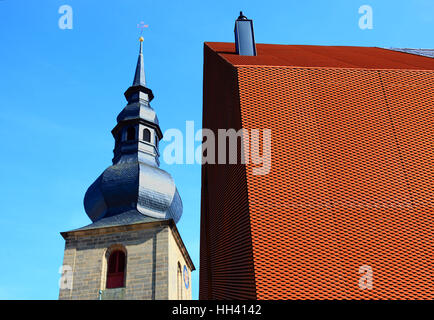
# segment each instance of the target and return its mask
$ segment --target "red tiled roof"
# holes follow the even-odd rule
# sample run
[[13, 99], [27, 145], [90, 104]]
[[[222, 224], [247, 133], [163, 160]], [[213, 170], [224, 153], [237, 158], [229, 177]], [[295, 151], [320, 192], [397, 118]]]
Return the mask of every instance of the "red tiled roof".
[[[252, 175], [252, 166], [208, 165], [203, 166], [201, 250], [201, 298], [314, 299], [434, 299], [434, 249], [432, 238], [434, 231], [434, 109], [434, 59], [376, 48], [265, 45], [257, 44], [257, 57], [237, 56], [231, 43], [205, 43], [203, 126], [215, 130], [219, 128], [272, 129], [271, 170], [267, 175]], [[358, 285], [360, 266], [369, 265], [373, 271], [373, 290], [361, 290]]]
[[378, 69], [399, 69], [422, 70], [434, 70], [434, 59], [427, 57], [401, 53], [391, 50], [374, 47], [355, 47], [333, 46], [291, 45], [257, 44], [257, 56], [240, 56], [235, 53], [235, 47], [233, 43], [208, 42], [204, 44], [209, 47], [230, 63], [236, 66], [246, 65], [267, 66], [319, 67], [330, 68], [355, 68]]

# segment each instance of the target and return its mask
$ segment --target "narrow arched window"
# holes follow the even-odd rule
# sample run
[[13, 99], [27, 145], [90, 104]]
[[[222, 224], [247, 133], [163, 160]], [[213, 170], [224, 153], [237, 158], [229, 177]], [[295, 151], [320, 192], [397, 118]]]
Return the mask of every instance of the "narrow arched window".
[[143, 131], [143, 140], [147, 142], [151, 142], [151, 134], [150, 130], [145, 128]]
[[177, 298], [178, 300], [182, 300], [182, 272], [180, 263], [178, 261], [177, 272]]
[[136, 138], [135, 139], [136, 132], [134, 127], [129, 127], [127, 130], [127, 141], [135, 140]]
[[125, 253], [120, 250], [116, 250], [111, 253], [108, 260], [107, 277], [106, 288], [115, 288], [124, 287], [125, 271]]

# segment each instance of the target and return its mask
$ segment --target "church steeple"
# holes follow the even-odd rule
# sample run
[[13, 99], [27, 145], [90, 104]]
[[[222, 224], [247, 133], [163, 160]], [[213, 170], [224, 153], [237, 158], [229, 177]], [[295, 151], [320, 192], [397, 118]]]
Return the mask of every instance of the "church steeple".
[[139, 55], [138, 59], [134, 78], [132, 86], [135, 86], [140, 85], [146, 87], [145, 73], [144, 71], [143, 52], [143, 41], [144, 41], [143, 37], [140, 37], [139, 42], [140, 40], [140, 46]]
[[73, 230], [61, 233], [66, 241], [59, 296], [60, 299], [97, 299], [102, 300], [135, 299], [191, 299], [191, 273], [195, 268], [178, 231], [176, 225], [182, 215], [183, 205], [174, 181], [169, 173], [159, 168], [158, 141], [163, 137], [155, 111], [149, 105], [153, 97], [151, 89], [146, 88], [141, 37], [139, 57], [133, 83], [124, 94], [128, 102], [118, 116], [116, 125], [112, 131], [115, 141], [113, 163], [94, 181], [85, 194], [84, 205], [87, 214], [92, 221], [89, 225]]
[[159, 142], [163, 137], [155, 110], [151, 107], [150, 103], [154, 96], [151, 89], [146, 87], [143, 57], [143, 38], [140, 38], [140, 49], [133, 84], [124, 93], [128, 103], [117, 117], [117, 123], [111, 132], [115, 140], [114, 155], [112, 160], [113, 165], [105, 170], [103, 174], [89, 187], [84, 200], [86, 212], [93, 221], [106, 217], [120, 214], [129, 210], [133, 209], [144, 215], [156, 218], [166, 219], [171, 218], [177, 223], [182, 213], [182, 202], [172, 178], [166, 171], [159, 169]]
[[124, 94], [128, 102], [134, 102], [140, 99], [144, 101], [150, 102], [154, 97], [152, 92], [153, 91], [146, 87], [145, 73], [144, 69], [143, 48], [143, 37], [140, 37], [139, 42], [140, 40], [140, 45], [139, 54], [132, 86], [128, 88]]
[[112, 131], [115, 141], [115, 145], [113, 163], [137, 157], [143, 162], [155, 166], [159, 166], [159, 153], [158, 146], [159, 142], [162, 138], [162, 134], [156, 113], [152, 108], [150, 103], [154, 96], [151, 89], [146, 86], [142, 47], [143, 39], [141, 36], [140, 41], [140, 50], [135, 73], [133, 83], [125, 92], [125, 96], [128, 102], [127, 106], [124, 108], [117, 118], [118, 123]]

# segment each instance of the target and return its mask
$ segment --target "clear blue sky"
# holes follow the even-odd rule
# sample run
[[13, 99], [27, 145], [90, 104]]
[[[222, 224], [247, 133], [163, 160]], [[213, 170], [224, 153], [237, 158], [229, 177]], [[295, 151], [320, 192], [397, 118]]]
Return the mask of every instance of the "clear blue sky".
[[[185, 120], [195, 120], [196, 129], [201, 126], [202, 98], [203, 41], [233, 42], [233, 26], [240, 10], [254, 21], [256, 41], [262, 43], [434, 48], [434, 0], [385, 0], [226, 1], [161, 1], [125, 0], [111, 1], [67, 0], [0, 0], [0, 203], [0, 246], [2, 271], [0, 275], [0, 299], [58, 299], [58, 269], [62, 265], [64, 241], [59, 232], [87, 225], [90, 221], [84, 212], [83, 197], [88, 187], [111, 162], [113, 141], [110, 131], [114, 127], [116, 116], [126, 104], [123, 93], [131, 83], [137, 58], [139, 30], [136, 25], [142, 21], [150, 27], [144, 31], [144, 58], [148, 85], [156, 95], [152, 105], [158, 114], [163, 132], [171, 127], [185, 130]], [[197, 268], [199, 264], [200, 200], [200, 165], [168, 165], [162, 162], [162, 168], [170, 172], [175, 179], [184, 204], [184, 213], [178, 227]], [[371, 31], [358, 29], [359, 7], [365, 3], [373, 7], [374, 27]], [[62, 30], [58, 28], [59, 6], [69, 4], [73, 10], [73, 30]], [[194, 299], [198, 297], [199, 270], [192, 277]]]

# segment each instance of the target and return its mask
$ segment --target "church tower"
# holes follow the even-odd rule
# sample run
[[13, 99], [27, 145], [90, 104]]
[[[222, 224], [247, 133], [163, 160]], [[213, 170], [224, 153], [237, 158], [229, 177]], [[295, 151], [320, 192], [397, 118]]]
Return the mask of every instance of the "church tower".
[[183, 208], [181, 199], [173, 179], [170, 174], [159, 168], [159, 142], [163, 136], [156, 113], [150, 104], [153, 98], [152, 90], [146, 86], [142, 48], [143, 38], [140, 38], [140, 50], [133, 82], [124, 95], [128, 103], [117, 117], [117, 124], [112, 131], [115, 142], [113, 164], [104, 171], [87, 190], [84, 200], [85, 211], [92, 221], [90, 225], [70, 231], [60, 233], [66, 241], [60, 286], [59, 299], [191, 299], [191, 273], [195, 268], [175, 225], [181, 217]]

